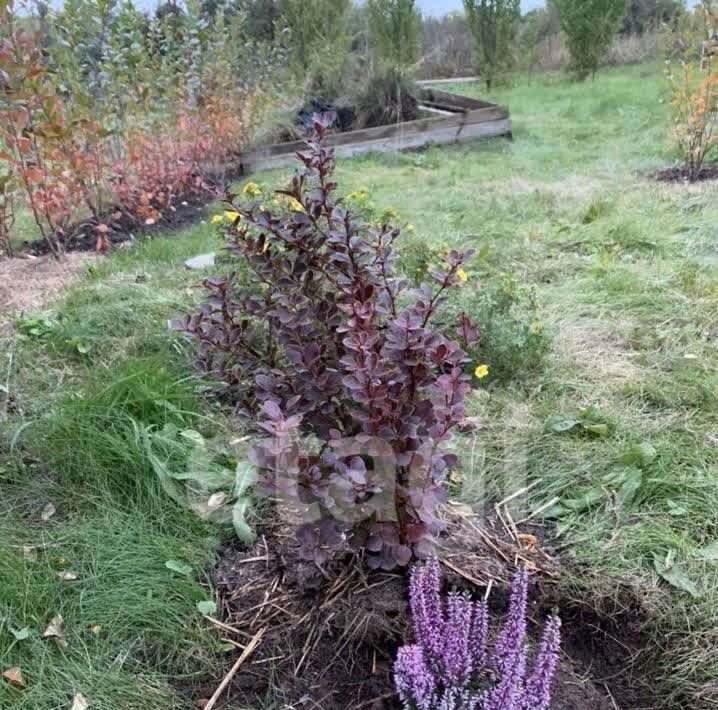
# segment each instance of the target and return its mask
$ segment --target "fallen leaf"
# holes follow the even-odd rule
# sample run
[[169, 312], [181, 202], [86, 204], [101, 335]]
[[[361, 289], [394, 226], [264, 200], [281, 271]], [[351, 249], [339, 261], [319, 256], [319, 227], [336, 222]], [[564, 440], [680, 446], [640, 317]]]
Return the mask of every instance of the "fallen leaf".
[[217, 603], [213, 600], [205, 600], [197, 602], [197, 607], [198, 611], [204, 615], [214, 616], [217, 612]]
[[675, 550], [670, 550], [664, 558], [654, 554], [654, 568], [658, 575], [675, 588], [688, 593], [694, 598], [698, 598], [700, 593], [695, 585], [681, 568], [680, 563], [674, 562], [675, 556]]
[[31, 631], [29, 627], [25, 627], [21, 629], [17, 630], [9, 626], [9, 630], [17, 641], [21, 641], [25, 640], [30, 637]]
[[23, 545], [22, 549], [24, 558], [26, 560], [32, 562], [36, 561], [38, 556], [37, 548], [29, 545]]
[[63, 571], [55, 573], [62, 581], [73, 581], [78, 579], [78, 575], [76, 573], [68, 571]]
[[41, 519], [45, 522], [49, 521], [56, 513], [56, 508], [52, 503], [48, 503], [43, 510], [41, 515]]
[[200, 699], [195, 702], [195, 707], [201, 709], [206, 708], [209, 703], [209, 699], [204, 698], [206, 699]]
[[18, 688], [22, 688], [26, 687], [26, 685], [21, 672], [19, 668], [11, 668], [4, 671], [2, 675], [4, 679], [8, 681], [11, 685]]
[[191, 576], [193, 571], [191, 566], [175, 560], [169, 560], [165, 563], [165, 567], [170, 570], [187, 577]]
[[462, 483], [463, 479], [462, 473], [453, 469], [449, 474], [449, 480], [453, 483], [458, 484]]
[[62, 615], [59, 614], [54, 617], [51, 620], [43, 634], [43, 638], [54, 638], [60, 647], [65, 648], [68, 646], [67, 642], [63, 636], [62, 629], [63, 619]]
[[517, 535], [517, 539], [522, 549], [527, 550], [532, 550], [536, 548], [538, 544], [538, 540], [536, 536], [531, 534], [525, 533], [520, 533]]
[[643, 482], [643, 473], [638, 469], [633, 467], [626, 470], [623, 482], [615, 497], [616, 505], [619, 510], [629, 510]]
[[656, 449], [648, 442], [643, 442], [624, 453], [622, 457], [622, 462], [627, 465], [636, 465], [647, 466], [653, 462], [657, 455]]
[[222, 492], [211, 495], [207, 503], [207, 508], [211, 511], [216, 509], [220, 507], [224, 504], [227, 499], [227, 494]]
[[80, 693], [76, 693], [73, 699], [73, 702], [70, 710], [87, 710], [90, 705], [89, 701]]
[[679, 516], [686, 515], [690, 512], [688, 509], [672, 500], [668, 499], [666, 502], [668, 509], [668, 514], [674, 516]]

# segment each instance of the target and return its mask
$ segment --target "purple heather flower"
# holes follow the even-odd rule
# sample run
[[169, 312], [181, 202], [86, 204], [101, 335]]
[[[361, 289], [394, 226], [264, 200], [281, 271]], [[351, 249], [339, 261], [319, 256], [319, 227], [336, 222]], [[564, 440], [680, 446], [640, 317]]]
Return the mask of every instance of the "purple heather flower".
[[432, 710], [434, 706], [436, 683], [435, 679], [426, 664], [423, 651], [421, 645], [408, 645], [399, 649], [394, 669], [395, 684], [400, 697], [405, 707], [409, 708], [415, 705], [418, 710]]
[[489, 624], [488, 605], [484, 600], [474, 602], [473, 614], [469, 642], [470, 653], [473, 667], [478, 670], [482, 669], [486, 666]]
[[461, 687], [469, 681], [473, 668], [473, 660], [470, 650], [470, 636], [472, 629], [473, 603], [468, 595], [451, 592], [448, 597], [447, 603], [445, 632], [442, 656], [443, 671], [448, 682], [453, 686]]
[[521, 652], [526, 632], [527, 623], [526, 616], [527, 612], [528, 574], [525, 570], [519, 570], [515, 576], [512, 585], [508, 610], [506, 619], [496, 641], [490, 665], [500, 678], [513, 671], [516, 664], [516, 656]]
[[504, 660], [504, 668], [495, 686], [487, 695], [482, 704], [483, 710], [523, 710], [523, 681], [526, 669], [526, 648], [520, 647], [509, 656], [512, 665], [507, 664], [507, 659]]
[[530, 675], [527, 680], [525, 686], [523, 710], [548, 710], [551, 696], [551, 687], [558, 659], [558, 653], [560, 646], [560, 632], [561, 622], [558, 616], [551, 616], [547, 621], [543, 631], [538, 653]]
[[441, 579], [437, 560], [431, 557], [425, 565], [412, 570], [410, 585], [410, 600], [416, 644], [400, 648], [395, 667], [395, 683], [405, 710], [547, 710], [550, 700], [551, 684], [556, 668], [560, 643], [560, 620], [552, 616], [546, 624], [537, 655], [527, 680], [527, 648], [525, 644], [528, 584], [528, 573], [520, 570], [513, 580], [507, 616], [490, 655], [487, 651], [488, 627], [488, 608], [485, 601], [472, 602], [468, 594], [450, 593], [444, 605], [441, 598]]
[[438, 561], [434, 558], [429, 558], [423, 566], [414, 568], [410, 580], [410, 604], [413, 621], [414, 633], [417, 640], [428, 653], [432, 660], [441, 658], [444, 647], [444, 618], [441, 599], [441, 578]]
[[473, 694], [468, 690], [447, 689], [437, 703], [436, 710], [479, 710], [480, 696]]

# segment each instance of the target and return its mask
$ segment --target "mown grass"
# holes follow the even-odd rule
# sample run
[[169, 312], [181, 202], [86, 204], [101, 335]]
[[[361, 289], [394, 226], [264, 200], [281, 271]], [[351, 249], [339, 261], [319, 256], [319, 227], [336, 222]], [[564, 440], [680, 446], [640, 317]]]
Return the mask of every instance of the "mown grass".
[[[657, 704], [667, 707], [713, 707], [716, 703], [718, 570], [714, 545], [718, 536], [718, 373], [715, 341], [718, 330], [718, 185], [659, 185], [649, 171], [670, 164], [667, 109], [659, 67], [641, 66], [601, 72], [596, 81], [575, 86], [558, 76], [498, 92], [491, 98], [512, 108], [514, 140], [436, 147], [417, 153], [340, 160], [337, 179], [345, 192], [365, 187], [375, 212], [391, 209], [412, 228], [403, 236], [402, 263], [412, 273], [449, 246], [489, 246], [489, 253], [471, 269], [461, 303], [479, 303], [472, 293], [505, 281], [530, 288], [540, 307], [531, 316], [550, 337], [550, 352], [541, 359], [496, 345], [483, 353], [513, 353], [510, 373], [505, 362], [488, 364], [496, 374], [477, 384], [469, 409], [487, 423], [474, 439], [464, 442], [463, 498], [476, 507], [532, 483], [531, 493], [515, 501], [514, 518], [523, 517], [555, 498], [561, 503], [591, 499], [549, 521], [568, 556], [580, 564], [565, 567], [566, 590], [606, 606], [628, 587], [644, 602], [646, 630], [651, 639], [650, 674]], [[166, 319], [186, 310], [195, 297], [196, 274], [182, 271], [181, 260], [219, 245], [209, 223], [113, 254], [50, 311], [50, 325], [39, 337], [11, 336], [13, 402], [3, 427], [2, 530], [6, 544], [0, 555], [1, 664], [20, 666], [30, 681], [25, 691], [0, 690], [0, 707], [55, 708], [78, 690], [103, 707], [183, 707], [171, 678], [204, 673], [217, 661], [217, 641], [196, 612], [196, 601], [209, 593], [202, 582], [220, 534], [171, 504], [158, 490], [136, 428], [170, 423], [222, 431], [222, 412], [201, 397], [186, 348], [164, 328]], [[546, 421], [592, 404], [609, 427], [608, 435], [547, 431]], [[35, 637], [16, 643], [7, 627], [41, 629], [57, 611], [64, 615], [69, 647], [64, 651]], [[626, 504], [621, 489], [624, 454], [643, 442], [652, 445], [656, 456], [639, 463], [640, 485]], [[163, 566], [169, 558], [189, 562], [197, 573], [193, 579], [180, 579]], [[22, 544], [47, 544], [34, 563], [22, 556]], [[253, 180], [276, 187], [289, 171], [272, 171]], [[64, 583], [53, 574], [71, 566], [79, 580]], [[47, 524], [38, 520], [47, 501], [59, 510]], [[675, 562], [666, 579], [662, 563], [670, 552]], [[457, 90], [481, 95], [481, 87], [462, 85]]]

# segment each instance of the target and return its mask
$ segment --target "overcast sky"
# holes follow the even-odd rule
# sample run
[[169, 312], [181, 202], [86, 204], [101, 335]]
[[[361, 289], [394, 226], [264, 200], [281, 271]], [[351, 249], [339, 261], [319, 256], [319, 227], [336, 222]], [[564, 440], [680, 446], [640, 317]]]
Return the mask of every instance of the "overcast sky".
[[[463, 0], [418, 0], [418, 3], [425, 15], [442, 16], [451, 11], [463, 8]], [[522, 11], [526, 11], [545, 6], [545, 0], [521, 0]], [[695, 5], [695, 0], [688, 0], [689, 7]]]
[[[441, 16], [451, 11], [463, 8], [463, 0], [418, 0], [418, 3], [425, 15]], [[524, 11], [545, 5], [544, 0], [522, 0], [522, 10]]]

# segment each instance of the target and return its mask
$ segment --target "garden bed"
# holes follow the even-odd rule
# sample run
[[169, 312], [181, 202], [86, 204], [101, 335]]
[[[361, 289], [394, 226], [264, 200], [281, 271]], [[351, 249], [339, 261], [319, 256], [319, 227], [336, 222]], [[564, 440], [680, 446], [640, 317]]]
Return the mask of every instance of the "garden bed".
[[[225, 549], [214, 572], [214, 584], [219, 593], [224, 622], [216, 622], [227, 639], [244, 647], [251, 639], [261, 637], [261, 642], [232, 679], [220, 700], [232, 707], [319, 707], [323, 710], [392, 710], [402, 708], [394, 691], [392, 670], [397, 648], [411, 636], [406, 577], [400, 572], [367, 572], [358, 558], [338, 559], [321, 569], [300, 559], [292, 526], [274, 516], [263, 526], [258, 542], [249, 549], [236, 542]], [[562, 597], [554, 581], [558, 568], [554, 551], [539, 527], [514, 537], [496, 516], [485, 520], [447, 510], [451, 533], [440, 541], [438, 553], [444, 564], [447, 587], [470, 591], [476, 597], [489, 593], [492, 617], [501, 618], [509, 601], [507, 592], [517, 559], [536, 572], [531, 617], [536, 623], [559, 605], [565, 618], [563, 656], [557, 673], [552, 706], [564, 710], [611, 710], [617, 707], [635, 707], [640, 684], [631, 671], [631, 655], [636, 649], [636, 624], [627, 618], [600, 617], [592, 607]], [[213, 694], [218, 682], [212, 681], [184, 689], [198, 708]]]
[[[334, 148], [337, 157], [346, 157], [373, 152], [391, 152], [420, 148], [432, 143], [444, 144], [474, 139], [510, 135], [512, 128], [508, 109], [492, 103], [439, 90], [421, 87], [417, 93], [420, 111], [431, 117], [371, 128], [332, 133], [326, 140], [326, 146]], [[304, 141], [296, 141], [265, 146], [245, 153], [242, 158], [242, 172], [247, 174], [261, 170], [289, 165], [296, 162], [296, 153], [304, 148]]]

